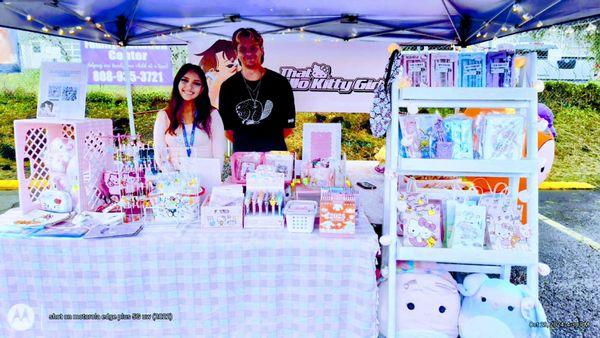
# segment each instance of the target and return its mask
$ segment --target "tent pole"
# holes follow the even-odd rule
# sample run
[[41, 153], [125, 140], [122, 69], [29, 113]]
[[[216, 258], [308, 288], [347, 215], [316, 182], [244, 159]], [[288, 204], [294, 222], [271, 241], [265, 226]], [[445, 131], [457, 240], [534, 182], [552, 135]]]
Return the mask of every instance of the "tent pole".
[[124, 58], [125, 78], [126, 92], [128, 111], [129, 125], [131, 137], [136, 140], [136, 134], [134, 120], [134, 115], [132, 97], [132, 90], [130, 72], [128, 56], [127, 51], [127, 46], [124, 46], [124, 52], [125, 56]]

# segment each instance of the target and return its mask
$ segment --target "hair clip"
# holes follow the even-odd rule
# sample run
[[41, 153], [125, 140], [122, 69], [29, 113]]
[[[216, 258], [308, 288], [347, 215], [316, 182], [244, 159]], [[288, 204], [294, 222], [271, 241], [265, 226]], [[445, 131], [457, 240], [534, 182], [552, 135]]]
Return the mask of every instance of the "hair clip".
[[279, 192], [277, 196], [277, 202], [276, 202], [278, 206], [278, 212], [280, 216], [282, 214], [283, 198], [283, 193], [281, 192]]
[[261, 190], [258, 194], [257, 203], [257, 208], [260, 210], [257, 212], [262, 213], [262, 207], [264, 199], [265, 193], [262, 191]]
[[271, 214], [275, 214], [275, 206], [277, 202], [275, 197], [274, 194], [271, 194], [269, 201], [269, 202], [271, 206]]

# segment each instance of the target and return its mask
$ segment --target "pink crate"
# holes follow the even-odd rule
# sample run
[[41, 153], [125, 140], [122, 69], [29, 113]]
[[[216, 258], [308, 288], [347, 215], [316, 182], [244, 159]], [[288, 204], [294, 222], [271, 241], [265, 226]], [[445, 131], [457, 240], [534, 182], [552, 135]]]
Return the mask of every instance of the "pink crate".
[[43, 191], [51, 188], [51, 171], [45, 157], [48, 148], [52, 141], [58, 138], [72, 142], [76, 165], [75, 172], [77, 176], [75, 183], [69, 185], [69, 191], [73, 197], [74, 209], [78, 211], [95, 210], [102, 202], [102, 196], [99, 186], [104, 169], [111, 163], [112, 159], [111, 145], [108, 136], [112, 136], [112, 121], [107, 119], [57, 120], [29, 119], [29, 120], [14, 120], [17, 173], [19, 182], [19, 198], [22, 211], [26, 212], [40, 207], [38, 199]]

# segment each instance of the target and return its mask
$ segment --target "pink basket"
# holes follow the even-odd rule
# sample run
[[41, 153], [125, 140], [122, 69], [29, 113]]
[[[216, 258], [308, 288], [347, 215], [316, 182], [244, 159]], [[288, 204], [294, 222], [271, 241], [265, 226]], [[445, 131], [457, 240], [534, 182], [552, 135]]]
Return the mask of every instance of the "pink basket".
[[28, 119], [30, 120], [15, 120], [14, 122], [17, 174], [19, 182], [19, 198], [22, 211], [26, 212], [40, 207], [38, 199], [43, 191], [51, 188], [51, 171], [44, 155], [52, 141], [59, 138], [72, 142], [76, 161], [77, 180], [70, 183], [69, 191], [73, 199], [74, 209], [78, 211], [95, 210], [102, 202], [102, 196], [99, 186], [103, 171], [112, 162], [112, 146], [107, 136], [112, 136], [112, 121], [107, 119], [57, 120]]

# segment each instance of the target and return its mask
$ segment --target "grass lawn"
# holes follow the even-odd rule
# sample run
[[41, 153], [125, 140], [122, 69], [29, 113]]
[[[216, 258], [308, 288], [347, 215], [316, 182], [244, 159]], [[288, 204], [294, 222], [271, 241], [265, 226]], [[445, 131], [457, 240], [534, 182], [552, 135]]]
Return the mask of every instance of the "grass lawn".
[[[555, 161], [548, 181], [583, 181], [600, 187], [600, 84], [578, 85], [559, 83], [551, 83], [546, 86], [547, 90], [540, 95], [540, 101], [546, 103], [556, 115], [554, 124], [558, 134]], [[34, 118], [39, 84], [39, 71], [27, 71], [19, 74], [0, 74], [0, 179], [15, 179], [16, 171], [13, 156], [14, 152], [13, 119]], [[369, 114], [323, 114], [318, 118], [324, 118], [326, 122], [343, 119], [342, 146], [349, 159], [373, 159], [378, 150], [385, 144], [385, 140], [374, 138], [369, 132]], [[125, 88], [120, 86], [92, 86], [88, 87], [86, 110], [89, 117], [114, 119], [115, 133], [126, 133], [128, 129]], [[151, 139], [154, 116], [153, 112], [147, 113], [164, 107], [168, 98], [170, 87], [133, 87], [133, 97], [136, 114], [136, 129], [144, 139]], [[289, 149], [301, 153], [302, 136], [301, 132], [303, 122], [317, 122], [317, 116], [313, 113], [298, 113], [296, 131], [287, 141]]]

